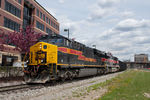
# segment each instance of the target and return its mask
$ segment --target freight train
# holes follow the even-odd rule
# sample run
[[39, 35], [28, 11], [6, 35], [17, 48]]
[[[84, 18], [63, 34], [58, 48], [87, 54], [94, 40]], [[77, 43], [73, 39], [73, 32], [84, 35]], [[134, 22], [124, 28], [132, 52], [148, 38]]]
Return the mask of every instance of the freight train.
[[[60, 80], [64, 81], [68, 79], [71, 80], [74, 78], [95, 75], [105, 74], [111, 72], [117, 72], [121, 68], [120, 64], [120, 62], [117, 57], [114, 57], [111, 53], [107, 53], [99, 50], [95, 48], [91, 48], [83, 44], [60, 35], [56, 34], [51, 34], [53, 35], [47, 35], [42, 37], [38, 43], [34, 45], [30, 48], [29, 59], [28, 65], [24, 71], [24, 78], [27, 83], [43, 83], [55, 80]], [[124, 65], [122, 62], [121, 64]]]

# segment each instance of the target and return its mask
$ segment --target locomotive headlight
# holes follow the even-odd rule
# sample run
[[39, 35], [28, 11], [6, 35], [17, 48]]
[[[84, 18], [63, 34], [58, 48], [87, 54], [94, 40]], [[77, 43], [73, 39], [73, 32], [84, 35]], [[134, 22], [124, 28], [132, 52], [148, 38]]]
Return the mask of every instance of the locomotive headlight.
[[43, 61], [45, 60], [41, 60], [41, 64]]
[[40, 50], [42, 48], [42, 44], [40, 44], [39, 46]]

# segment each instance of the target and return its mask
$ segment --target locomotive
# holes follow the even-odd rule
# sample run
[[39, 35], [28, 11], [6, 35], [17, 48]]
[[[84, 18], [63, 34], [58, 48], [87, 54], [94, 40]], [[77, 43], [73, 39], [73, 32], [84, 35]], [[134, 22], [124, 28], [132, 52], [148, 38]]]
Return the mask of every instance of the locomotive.
[[116, 72], [120, 70], [119, 62], [118, 58], [113, 56], [111, 53], [107, 53], [99, 50], [95, 48], [91, 48], [83, 44], [60, 35], [56, 34], [51, 34], [53, 35], [46, 35], [41, 38], [38, 43], [30, 47], [29, 60], [28, 64], [25, 70], [24, 71], [24, 76], [25, 82], [30, 83], [44, 83], [55, 80], [60, 80], [64, 81], [67, 79], [71, 80], [74, 78], [95, 75], [105, 74], [111, 72]]

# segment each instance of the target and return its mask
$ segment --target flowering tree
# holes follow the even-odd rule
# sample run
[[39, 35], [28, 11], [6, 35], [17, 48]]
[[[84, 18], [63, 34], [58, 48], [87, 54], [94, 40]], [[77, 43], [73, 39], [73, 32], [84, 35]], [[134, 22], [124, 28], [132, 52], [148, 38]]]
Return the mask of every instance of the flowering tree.
[[32, 30], [31, 26], [26, 27], [26, 30], [20, 30], [20, 32], [15, 32], [17, 31], [11, 32], [9, 32], [6, 36], [4, 32], [1, 32], [0, 37], [0, 46], [1, 50], [3, 48], [3, 44], [10, 44], [15, 46], [15, 50], [16, 48], [20, 53], [24, 55], [26, 53], [28, 53], [31, 46], [38, 42], [38, 39], [43, 35], [40, 33], [34, 33], [36, 32]]
[[23, 53], [28, 53], [29, 52], [29, 48], [36, 43], [37, 43], [38, 39], [39, 38], [40, 38], [42, 34], [40, 33], [36, 33], [32, 30], [31, 26], [28, 26], [24, 32], [24, 30], [20, 30], [20, 32], [15, 32], [17, 31], [9, 33], [8, 38], [8, 43], [11, 44], [15, 45], [17, 50], [18, 50], [22, 53], [25, 54]]

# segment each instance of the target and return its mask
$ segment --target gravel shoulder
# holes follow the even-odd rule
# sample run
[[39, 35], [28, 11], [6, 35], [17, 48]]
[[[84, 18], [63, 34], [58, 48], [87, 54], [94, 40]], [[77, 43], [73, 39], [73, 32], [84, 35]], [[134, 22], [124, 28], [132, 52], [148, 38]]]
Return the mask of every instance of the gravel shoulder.
[[69, 83], [65, 83], [60, 85], [45, 87], [41, 89], [31, 90], [23, 91], [15, 93], [7, 94], [0, 94], [0, 100], [82, 100], [93, 100], [98, 98], [105, 94], [107, 92], [107, 88], [102, 88], [100, 87], [99, 89], [90, 91], [90, 92], [86, 89], [89, 89], [87, 88], [93, 85], [98, 83], [105, 82], [107, 80], [109, 80], [117, 76], [117, 75], [123, 73], [121, 72], [117, 73], [114, 73], [106, 75], [100, 76], [95, 77], [82, 80], [77, 81], [73, 81]]
[[23, 81], [11, 81], [7, 82], [0, 82], [0, 87], [10, 86], [17, 85], [25, 84], [25, 82]]

